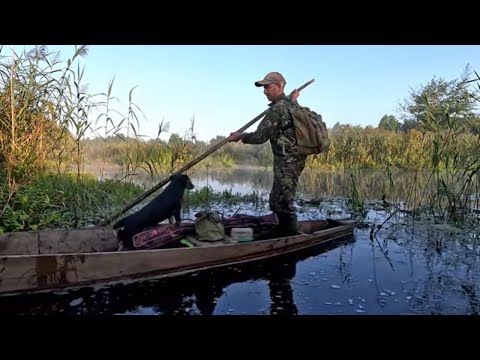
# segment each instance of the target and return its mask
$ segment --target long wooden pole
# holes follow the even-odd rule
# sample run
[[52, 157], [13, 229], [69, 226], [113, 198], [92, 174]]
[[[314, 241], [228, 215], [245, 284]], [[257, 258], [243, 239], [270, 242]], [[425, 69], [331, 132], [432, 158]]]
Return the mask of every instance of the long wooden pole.
[[[229, 141], [229, 136], [208, 150], [204, 153], [182, 167], [174, 173], [170, 175], [170, 177], [166, 178], [150, 189], [129, 203], [123, 208], [119, 211], [99, 224], [100, 226], [104, 226], [108, 225], [111, 221], [127, 211], [134, 206], [162, 187], [169, 182], [171, 177], [175, 175], [180, 174], [184, 172], [217, 150], [224, 145]], [[243, 132], [252, 125], [266, 115], [270, 108], [269, 108], [257, 116], [238, 130], [236, 132]], [[297, 89], [290, 93], [289, 97], [291, 97], [296, 90], [300, 91], [315, 81], [312, 79]]]

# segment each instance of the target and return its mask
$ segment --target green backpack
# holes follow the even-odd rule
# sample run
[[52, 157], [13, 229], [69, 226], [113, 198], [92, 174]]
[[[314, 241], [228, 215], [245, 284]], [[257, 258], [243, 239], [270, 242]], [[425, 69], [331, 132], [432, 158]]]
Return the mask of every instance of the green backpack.
[[213, 211], [203, 211], [196, 214], [195, 225], [195, 231], [197, 239], [201, 241], [217, 241], [225, 239], [225, 230], [222, 218], [217, 212]]
[[297, 106], [292, 106], [289, 110], [293, 120], [294, 128], [297, 144], [297, 148], [300, 154], [307, 155], [323, 153], [328, 150], [330, 143], [327, 130], [326, 125], [323, 121], [322, 116], [311, 110], [307, 107]]

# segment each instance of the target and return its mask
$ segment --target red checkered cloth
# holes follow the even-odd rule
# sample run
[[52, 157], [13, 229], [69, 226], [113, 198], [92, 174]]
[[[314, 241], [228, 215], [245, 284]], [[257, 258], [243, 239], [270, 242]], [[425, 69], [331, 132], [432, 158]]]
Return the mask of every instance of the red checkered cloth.
[[226, 229], [242, 227], [249, 227], [254, 228], [274, 226], [278, 225], [278, 219], [275, 213], [270, 214], [261, 216], [255, 216], [243, 214], [240, 214], [224, 219], [224, 225]]
[[159, 225], [151, 229], [144, 231], [133, 236], [133, 244], [136, 249], [150, 249], [159, 247], [169, 243], [173, 241], [183, 237], [188, 234], [194, 231], [194, 223], [182, 223], [179, 225], [175, 224], [171, 224]]

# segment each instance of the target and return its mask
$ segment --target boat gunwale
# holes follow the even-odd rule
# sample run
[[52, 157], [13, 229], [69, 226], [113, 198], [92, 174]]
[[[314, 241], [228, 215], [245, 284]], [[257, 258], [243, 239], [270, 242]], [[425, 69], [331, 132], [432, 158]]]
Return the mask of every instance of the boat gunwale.
[[[128, 255], [132, 254], [157, 253], [174, 253], [180, 251], [198, 251], [198, 249], [215, 248], [242, 247], [246, 247], [260, 243], [280, 241], [286, 239], [297, 239], [301, 237], [306, 239], [324, 234], [330, 232], [334, 233], [340, 229], [345, 230], [354, 229], [357, 222], [342, 222], [333, 227], [319, 230], [311, 233], [302, 233], [297, 235], [293, 235], [268, 239], [263, 239], [246, 242], [228, 243], [217, 244], [213, 243], [205, 246], [166, 248], [146, 249], [120, 251], [116, 250], [110, 251], [82, 252], [55, 253], [29, 254], [18, 254], [4, 255], [0, 254], [0, 259], [8, 258], [15, 259], [26, 257], [33, 257], [37, 258], [54, 256], [58, 257], [67, 256], [100, 256], [114, 254], [121, 254]], [[314, 220], [308, 220], [305, 222], [312, 221], [316, 221]]]

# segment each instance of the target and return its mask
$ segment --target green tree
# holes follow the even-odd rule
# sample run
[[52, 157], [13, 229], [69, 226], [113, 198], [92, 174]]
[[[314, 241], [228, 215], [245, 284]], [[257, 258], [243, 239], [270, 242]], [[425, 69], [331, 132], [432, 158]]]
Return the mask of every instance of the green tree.
[[392, 115], [384, 115], [381, 119], [378, 126], [380, 128], [382, 128], [388, 131], [392, 131], [397, 132], [400, 128], [400, 122]]
[[176, 133], [172, 133], [168, 141], [168, 144], [178, 144], [182, 143], [182, 138]]
[[476, 116], [474, 112], [475, 106], [475, 100], [471, 95], [467, 86], [468, 82], [466, 74], [462, 78], [449, 81], [442, 79], [433, 79], [426, 85], [417, 90], [412, 91], [409, 97], [402, 106], [404, 125], [401, 129], [419, 127], [425, 130], [432, 130], [450, 128], [454, 127], [469, 129], [469, 124]]

